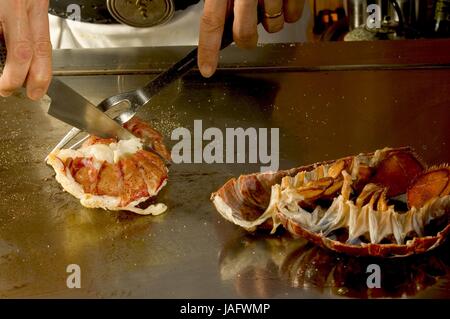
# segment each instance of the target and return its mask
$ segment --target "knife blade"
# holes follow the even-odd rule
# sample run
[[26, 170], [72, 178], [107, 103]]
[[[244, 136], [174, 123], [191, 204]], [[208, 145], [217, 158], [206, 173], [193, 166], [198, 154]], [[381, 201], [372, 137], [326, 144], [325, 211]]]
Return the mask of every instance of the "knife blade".
[[66, 123], [90, 134], [103, 138], [108, 138], [129, 139], [135, 137], [118, 123], [103, 112], [71, 88], [58, 79], [53, 79], [48, 90], [48, 94], [51, 98], [51, 102], [48, 110], [48, 114]]

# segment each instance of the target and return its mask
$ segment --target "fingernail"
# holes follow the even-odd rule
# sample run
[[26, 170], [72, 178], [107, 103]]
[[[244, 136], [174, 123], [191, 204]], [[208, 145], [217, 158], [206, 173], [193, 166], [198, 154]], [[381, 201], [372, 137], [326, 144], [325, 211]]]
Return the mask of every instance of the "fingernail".
[[44, 95], [44, 91], [41, 89], [34, 89], [31, 93], [29, 97], [30, 97], [30, 99], [34, 100], [38, 100]]
[[11, 91], [0, 91], [0, 96], [4, 97], [8, 97], [12, 95], [13, 92]]
[[208, 78], [212, 76], [214, 72], [213, 68], [212, 66], [208, 64], [204, 64], [201, 69], [202, 72], [201, 72], [204, 77]]

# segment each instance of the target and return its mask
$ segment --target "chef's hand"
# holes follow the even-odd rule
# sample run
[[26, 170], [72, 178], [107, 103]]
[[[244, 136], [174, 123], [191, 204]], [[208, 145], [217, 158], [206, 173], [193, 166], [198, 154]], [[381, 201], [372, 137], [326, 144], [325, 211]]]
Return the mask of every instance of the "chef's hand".
[[27, 89], [27, 94], [29, 98], [36, 100], [42, 97], [46, 92], [50, 83], [52, 74], [51, 67], [51, 59], [52, 49], [50, 41], [48, 15], [48, 0], [0, 0], [0, 33], [4, 36], [8, 53], [6, 64], [3, 71], [3, 75], [0, 78], [0, 95], [5, 97], [11, 95], [13, 91], [25, 85]]
[[226, 17], [232, 12], [234, 13], [233, 30], [233, 37], [237, 46], [243, 48], [251, 48], [256, 46], [258, 38], [257, 30], [258, 16], [258, 4], [263, 14], [261, 22], [266, 30], [271, 33], [280, 31], [283, 27], [285, 22], [295, 22], [300, 18], [304, 6], [305, 0], [205, 0], [204, 10], [200, 26], [198, 63], [201, 74], [205, 77], [209, 77], [215, 72], [218, 62], [222, 36]]

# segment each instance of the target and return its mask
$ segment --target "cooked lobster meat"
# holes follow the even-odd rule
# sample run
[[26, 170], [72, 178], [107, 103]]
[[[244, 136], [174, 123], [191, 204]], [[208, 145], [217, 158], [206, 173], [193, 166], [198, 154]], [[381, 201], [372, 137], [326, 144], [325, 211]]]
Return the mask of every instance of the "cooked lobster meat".
[[83, 143], [82, 147], [76, 150], [67, 149], [55, 151], [49, 155], [47, 163], [53, 167], [56, 173], [56, 180], [62, 185], [65, 190], [80, 200], [82, 205], [91, 208], [101, 208], [109, 210], [125, 210], [144, 215], [149, 214], [157, 215], [164, 212], [167, 207], [163, 204], [144, 205], [146, 202], [155, 197], [167, 182], [168, 170], [162, 158], [152, 152], [145, 150], [144, 143], [150, 143], [156, 151], [166, 159], [170, 161], [170, 154], [162, 142], [162, 136], [147, 124], [138, 119], [134, 118], [124, 126], [137, 137], [129, 140], [104, 139], [91, 136]]
[[[273, 231], [281, 225], [296, 237], [302, 237], [325, 248], [354, 255], [366, 255], [386, 257], [405, 256], [426, 252], [440, 245], [450, 231], [450, 202], [449, 169], [445, 166], [428, 170], [409, 147], [394, 149], [386, 148], [373, 153], [356, 155], [330, 162], [317, 164], [279, 173], [285, 177], [274, 179], [268, 179], [262, 174], [243, 176], [226, 184], [217, 192], [212, 195], [212, 199], [219, 212], [227, 219], [251, 231], [271, 221]], [[265, 187], [255, 187], [255, 180]], [[251, 184], [250, 191], [246, 184]]]

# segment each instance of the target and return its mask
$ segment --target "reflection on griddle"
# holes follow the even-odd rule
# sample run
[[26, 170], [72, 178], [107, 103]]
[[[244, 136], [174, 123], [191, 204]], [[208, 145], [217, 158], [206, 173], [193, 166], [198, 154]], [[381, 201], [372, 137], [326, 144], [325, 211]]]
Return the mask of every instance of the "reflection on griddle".
[[[439, 248], [430, 253], [406, 258], [394, 258], [388, 259], [355, 257], [334, 253], [313, 245], [302, 239], [294, 239], [287, 235], [276, 236], [254, 235], [244, 235], [229, 242], [221, 252], [219, 262], [222, 281], [232, 281], [238, 294], [243, 297], [256, 296], [264, 298], [277, 296], [287, 285], [299, 289], [312, 289], [321, 294], [325, 294], [337, 297], [350, 297], [357, 298], [412, 297], [425, 290], [439, 284], [441, 279], [450, 274], [450, 251], [448, 242]], [[381, 269], [381, 288], [368, 288], [367, 283], [368, 276], [367, 267], [372, 264], [378, 264]]]

